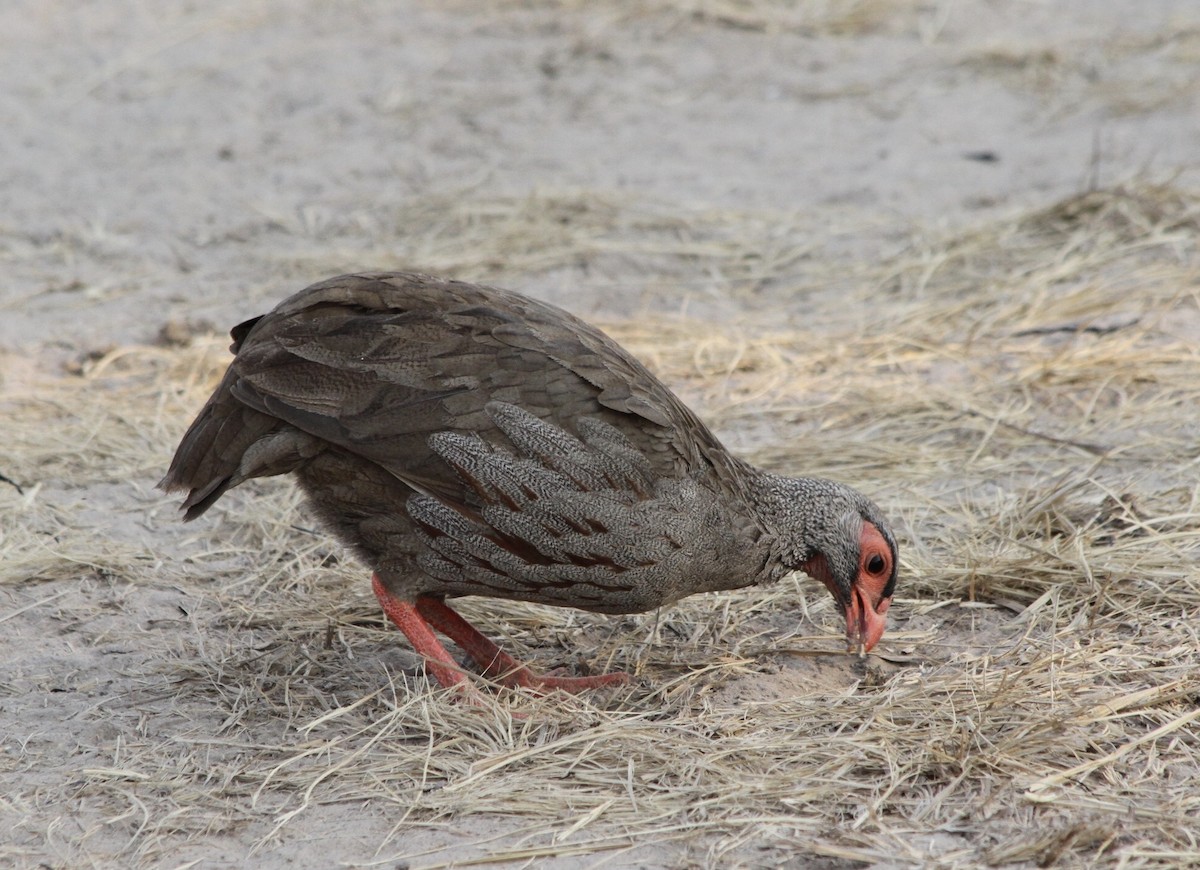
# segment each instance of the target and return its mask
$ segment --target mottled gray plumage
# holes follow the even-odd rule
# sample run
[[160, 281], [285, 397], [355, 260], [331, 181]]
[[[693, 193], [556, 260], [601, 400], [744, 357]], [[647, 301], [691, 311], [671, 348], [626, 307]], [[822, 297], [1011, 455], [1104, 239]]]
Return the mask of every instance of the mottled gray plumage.
[[314, 285], [233, 330], [236, 359], [186, 435], [161, 486], [186, 492], [186, 518], [202, 515], [227, 489], [253, 477], [295, 472], [321, 520], [375, 570], [390, 596], [408, 602], [473, 594], [527, 600], [611, 613], [644, 611], [694, 593], [771, 581], [792, 570], [807, 569], [828, 585], [845, 612], [865, 564], [863, 529], [874, 527], [886, 545], [886, 575], [874, 582], [867, 605], [885, 610], [895, 578], [895, 541], [877, 508], [859, 493], [833, 482], [768, 475], [731, 456], [703, 423], [652, 374], [603, 333], [558, 308], [503, 290], [412, 274], [367, 274], [340, 277]]

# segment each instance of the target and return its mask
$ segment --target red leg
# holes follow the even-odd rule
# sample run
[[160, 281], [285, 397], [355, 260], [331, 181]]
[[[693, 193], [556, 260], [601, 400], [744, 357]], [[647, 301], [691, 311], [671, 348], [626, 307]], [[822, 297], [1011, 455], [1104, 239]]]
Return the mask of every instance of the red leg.
[[373, 574], [372, 587], [386, 615], [406, 636], [416, 651], [425, 658], [428, 669], [444, 688], [467, 686], [467, 677], [430, 628], [428, 624], [413, 604], [399, 600], [390, 594], [377, 574]]
[[479, 664], [489, 676], [500, 677], [523, 669], [523, 665], [478, 630], [442, 601], [428, 596], [419, 596], [415, 602], [418, 612], [429, 625], [453, 640]]
[[505, 685], [545, 690], [561, 689], [571, 692], [628, 682], [630, 678], [627, 673], [617, 672], [587, 677], [561, 677], [537, 675], [501, 649], [441, 600], [422, 595], [416, 601], [417, 611], [424, 621], [452, 639], [478, 663], [486, 673]]

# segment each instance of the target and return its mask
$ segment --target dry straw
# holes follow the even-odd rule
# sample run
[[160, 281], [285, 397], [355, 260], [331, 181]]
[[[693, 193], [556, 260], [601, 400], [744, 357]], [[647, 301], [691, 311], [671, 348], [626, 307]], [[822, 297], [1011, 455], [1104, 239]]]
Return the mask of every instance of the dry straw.
[[[28, 604], [0, 614], [9, 627], [62, 607], [80, 588], [175, 601], [150, 615], [114, 608], [105, 628], [126, 645], [155, 644], [156, 655], [121, 675], [121, 693], [104, 699], [119, 736], [75, 765], [34, 742], [8, 766], [0, 814], [55, 820], [41, 831], [67, 860], [82, 862], [102, 846], [128, 866], [162, 864], [185, 847], [248, 826], [265, 849], [298, 834], [322, 806], [387, 818], [391, 832], [375, 853], [383, 865], [440, 866], [412, 844], [416, 832], [435, 827], [462, 829], [480, 861], [517, 863], [554, 857], [583, 866], [641, 856], [716, 867], [770, 863], [799, 852], [821, 866], [1103, 863], [1124, 866], [1174, 866], [1200, 860], [1200, 742], [1200, 489], [1200, 289], [1195, 278], [1198, 200], [1163, 187], [1090, 192], [1053, 208], [950, 239], [916, 239], [895, 259], [835, 277], [784, 250], [771, 289], [755, 284], [744, 248], [705, 229], [707, 256], [693, 237], [675, 263], [698, 263], [771, 317], [727, 327], [663, 317], [605, 324], [757, 462], [780, 470], [832, 475], [871, 491], [894, 517], [902, 538], [902, 579], [891, 632], [865, 667], [839, 654], [838, 620], [823, 590], [800, 578], [774, 587], [693, 598], [659, 614], [618, 619], [500, 602], [464, 601], [462, 611], [540, 667], [628, 668], [641, 679], [634, 687], [571, 698], [485, 690], [485, 709], [464, 708], [429, 684], [370, 598], [365, 571], [312, 526], [289, 481], [247, 484], [202, 521], [183, 528], [151, 487], [176, 439], [227, 361], [222, 338], [113, 350], [73, 375], [8, 384], [2, 490], [4, 584], [30, 590]], [[454, 232], [469, 251], [527, 221], [499, 247], [532, 270], [555, 231], [535, 225], [527, 202], [485, 204]], [[636, 257], [647, 236], [613, 229], [622, 209], [599, 204], [589, 214], [609, 214], [592, 240]], [[117, 506], [104, 517], [89, 514], [86, 493]], [[74, 772], [37, 780], [16, 776], [37, 767]], [[4, 854], [17, 861], [34, 849], [18, 836]]]

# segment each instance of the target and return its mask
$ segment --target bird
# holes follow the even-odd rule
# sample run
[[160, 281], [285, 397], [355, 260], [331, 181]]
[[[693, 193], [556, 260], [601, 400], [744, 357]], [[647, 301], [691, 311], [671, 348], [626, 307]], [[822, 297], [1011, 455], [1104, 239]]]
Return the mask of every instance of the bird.
[[426, 670], [442, 687], [469, 690], [470, 677], [437, 636], [452, 639], [490, 677], [503, 686], [572, 692], [627, 682], [627, 672], [577, 676], [539, 673], [511, 656], [452, 609], [448, 599], [481, 595], [614, 614], [648, 612], [694, 594], [765, 584], [800, 570], [826, 586], [845, 620], [848, 650], [866, 654], [881, 638], [896, 585], [898, 552], [892, 529], [875, 503], [850, 486], [820, 478], [787, 477], [758, 468], [730, 453], [700, 418], [638, 360], [600, 330], [556, 306], [516, 292], [417, 273], [379, 272], [344, 275], [314, 284], [231, 330], [233, 358], [215, 390], [183, 436], [159, 488], [186, 493], [181, 510], [189, 522], [206, 512], [225, 492], [252, 478], [294, 473], [318, 521], [372, 570], [372, 587], [383, 611], [425, 661]]

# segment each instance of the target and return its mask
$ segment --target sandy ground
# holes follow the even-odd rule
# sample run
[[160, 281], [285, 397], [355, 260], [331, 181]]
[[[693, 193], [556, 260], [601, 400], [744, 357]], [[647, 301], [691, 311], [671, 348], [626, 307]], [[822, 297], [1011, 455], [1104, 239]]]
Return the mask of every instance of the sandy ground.
[[[585, 4], [245, 3], [176, 7], [134, 2], [8, 4], [3, 19], [3, 237], [8, 265], [0, 343], [7, 348], [84, 347], [152, 339], [167, 319], [208, 321], [223, 329], [313, 278], [370, 267], [414, 266], [504, 278], [511, 264], [416, 246], [412, 222], [451, 222], [445, 203], [480, 212], [496, 197], [599, 195], [632, 223], [649, 201], [683, 221], [697, 208], [765, 212], [810, 235], [815, 256], [844, 251], [870, 258], [920, 223], [962, 224], [1142, 174], [1157, 178], [1195, 170], [1197, 36], [1189, 2], [1143, 4], [1133, 17], [1124, 4], [1089, 2], [879, 2], [855, 3], [616, 3], [595, 10]], [[636, 263], [611, 264], [599, 275], [569, 263], [521, 275], [523, 287], [591, 312], [627, 313], [637, 305], [723, 304], [727, 289], [697, 273], [666, 289], [639, 285]], [[744, 28], [719, 13], [724, 8], [749, 10]]]
[[[883, 308], [842, 304], [861, 264], [879, 263], [924, 235], [950, 234], [1134, 179], [1195, 187], [1200, 126], [1200, 11], [1194, 2], [1045, 2], [722, 2], [520, 3], [321, 2], [168, 4], [125, 2], [15, 2], [0, 7], [0, 183], [4, 206], [0, 219], [0, 388], [11, 396], [71, 375], [126, 344], [169, 348], [229, 327], [316, 279], [358, 269], [411, 268], [514, 286], [610, 324], [684, 314], [753, 331], [763, 326], [880, 324]], [[191, 561], [199, 531], [175, 523], [172, 506], [152, 489], [162, 467], [133, 467], [128, 480], [64, 481], [8, 471], [0, 448], [3, 495], [103, 543], [109, 562], [82, 564], [64, 543], [56, 570], [33, 577], [19, 560], [0, 567], [2, 779], [0, 857], [16, 866], [187, 866], [216, 867], [437, 866], [504, 853], [515, 867], [529, 843], [529, 821], [495, 812], [405, 820], [370, 800], [317, 801], [293, 818], [269, 799], [241, 806], [228, 824], [155, 821], [153, 849], [141, 833], [151, 819], [133, 799], [122, 816], [102, 800], [105, 780], [125, 777], [123, 746], [151, 734], [187, 733], [193, 758], [198, 733], [212, 734], [212, 754], [255, 751], [222, 743], [228, 708], [212, 702], [244, 674], [178, 676], [210, 644], [248, 659], [269, 645], [269, 624], [222, 621], [223, 601], [198, 579], [205, 570], [242, 571], [247, 559]], [[585, 854], [554, 853], [553, 866], [747, 866], [779, 860], [744, 842], [727, 854], [667, 835]], [[863, 677], [848, 661], [786, 657], [754, 690], [760, 703], [843, 689]], [[379, 689], [377, 668], [329, 689], [344, 705]], [[584, 650], [649, 622], [586, 621]], [[275, 708], [261, 713], [277, 742], [307, 738]], [[739, 447], [760, 444], [768, 433], [749, 425], [721, 432]], [[151, 437], [167, 446], [187, 420], [181, 407]], [[717, 707], [747, 703], [747, 683], [720, 688]], [[136, 562], [159, 579], [129, 582], [115, 566]], [[353, 604], [361, 619], [372, 619], [364, 581]], [[828, 866], [858, 866], [858, 860], [824, 852]], [[883, 680], [899, 665], [879, 659], [873, 679]], [[927, 854], [956, 857], [934, 836]], [[388, 668], [412, 666], [398, 649]], [[241, 619], [260, 598], [246, 592]], [[987, 623], [996, 610], [964, 615]]]

